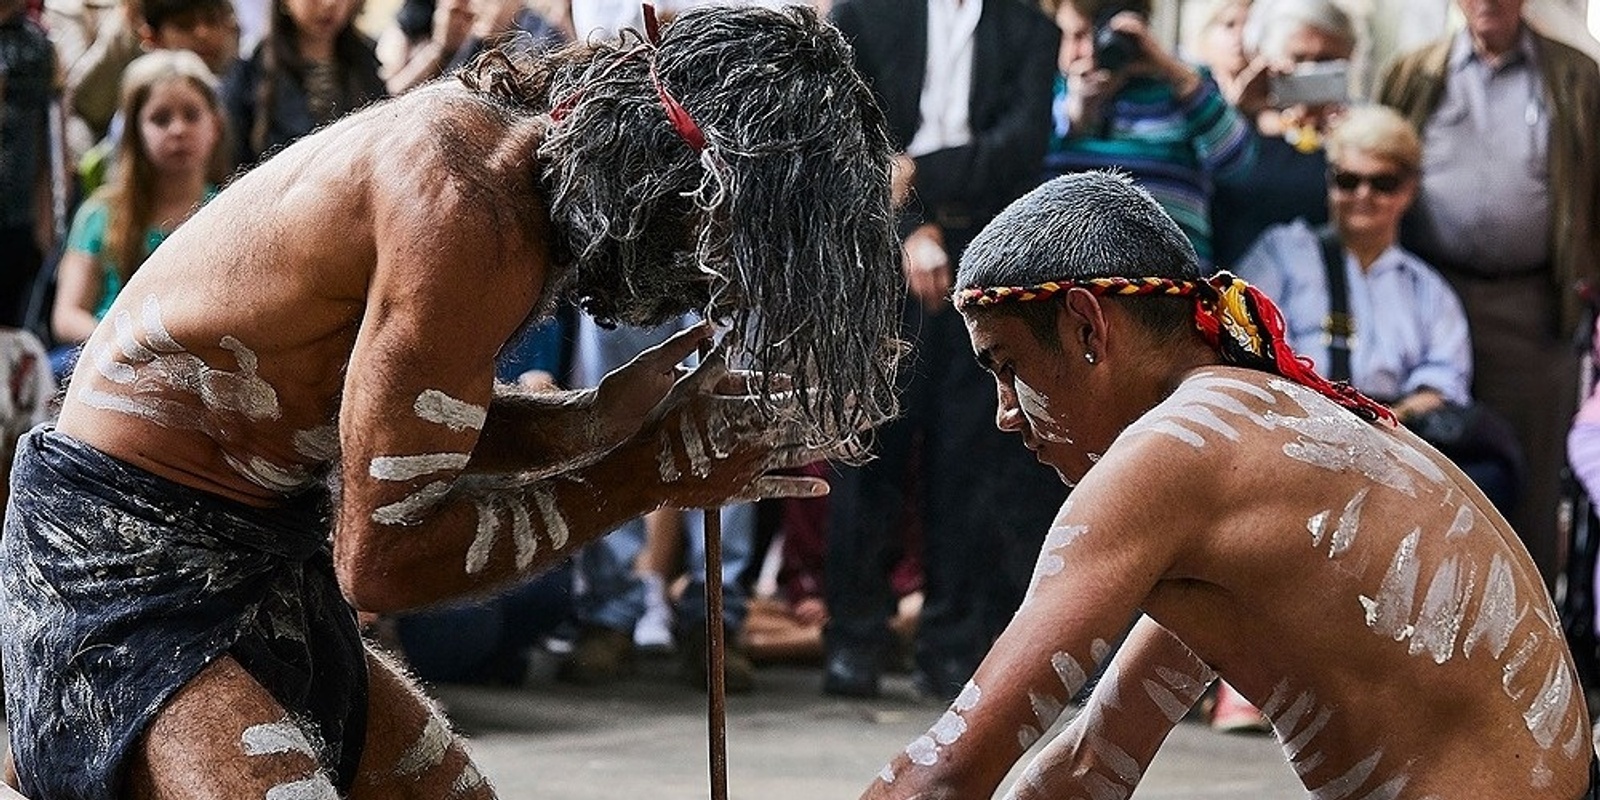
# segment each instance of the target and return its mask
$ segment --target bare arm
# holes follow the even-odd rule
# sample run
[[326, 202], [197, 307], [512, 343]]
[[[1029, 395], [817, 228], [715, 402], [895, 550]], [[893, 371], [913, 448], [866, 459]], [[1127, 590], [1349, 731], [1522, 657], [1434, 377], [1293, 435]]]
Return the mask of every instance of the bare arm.
[[1132, 793], [1166, 736], [1217, 676], [1179, 640], [1148, 617], [1140, 618], [1081, 713], [1035, 757], [1007, 796], [1007, 800], [1043, 800], [1047, 798], [1108, 795], [1127, 796]]
[[1027, 598], [960, 698], [930, 730], [894, 758], [863, 797], [872, 798], [990, 797], [1009, 768], [1058, 718], [1065, 705], [1105, 656], [1106, 644], [1120, 634], [1150, 591], [1176, 560], [1185, 537], [1173, 524], [1178, 504], [1163, 489], [1173, 481], [1173, 465], [1137, 448], [1112, 449], [1063, 506], [1046, 538]]
[[57, 268], [57, 288], [51, 315], [51, 327], [54, 337], [61, 342], [84, 342], [91, 336], [99, 322], [92, 313], [104, 288], [98, 279], [100, 267], [92, 255], [82, 251], [69, 249], [63, 254]]

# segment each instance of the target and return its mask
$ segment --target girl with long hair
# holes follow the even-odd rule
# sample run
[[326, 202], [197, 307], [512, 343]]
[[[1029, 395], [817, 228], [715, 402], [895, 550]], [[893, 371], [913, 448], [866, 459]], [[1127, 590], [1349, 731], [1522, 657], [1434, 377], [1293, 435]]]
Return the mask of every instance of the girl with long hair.
[[69, 369], [73, 353], [92, 333], [124, 285], [155, 248], [204, 201], [214, 193], [224, 174], [225, 119], [215, 79], [204, 61], [191, 51], [157, 50], [135, 59], [123, 73], [120, 106], [125, 128], [118, 147], [117, 165], [110, 182], [86, 199], [77, 212], [57, 272], [57, 290], [51, 317], [52, 332], [59, 344], [68, 345], [51, 356], [59, 375]]

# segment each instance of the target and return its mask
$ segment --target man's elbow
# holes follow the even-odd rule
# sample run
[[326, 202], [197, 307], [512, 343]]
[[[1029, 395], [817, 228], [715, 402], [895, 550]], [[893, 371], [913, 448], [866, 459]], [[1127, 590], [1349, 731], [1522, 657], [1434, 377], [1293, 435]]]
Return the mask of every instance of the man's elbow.
[[415, 595], [414, 583], [400, 578], [409, 573], [398, 560], [396, 547], [373, 546], [371, 535], [362, 535], [360, 543], [348, 545], [336, 540], [334, 566], [336, 579], [347, 602], [358, 611], [376, 613], [391, 613], [415, 607], [423, 602]]

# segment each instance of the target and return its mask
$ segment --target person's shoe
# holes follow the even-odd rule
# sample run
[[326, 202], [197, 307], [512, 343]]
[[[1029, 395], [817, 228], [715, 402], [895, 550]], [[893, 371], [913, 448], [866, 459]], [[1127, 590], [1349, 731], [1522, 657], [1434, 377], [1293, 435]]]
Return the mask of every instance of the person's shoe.
[[[704, 691], [709, 691], [707, 666], [708, 652], [708, 638], [703, 624], [681, 631], [677, 637], [683, 680]], [[727, 631], [724, 635], [723, 671], [725, 692], [729, 694], [747, 694], [755, 689], [755, 665], [738, 641], [737, 632]]]
[[1211, 721], [1212, 728], [1221, 732], [1262, 733], [1271, 731], [1271, 725], [1264, 715], [1245, 698], [1225, 682], [1219, 682]]
[[630, 633], [600, 626], [586, 626], [579, 633], [570, 653], [561, 665], [557, 675], [560, 680], [581, 685], [599, 685], [613, 682], [631, 673], [634, 653], [633, 637]]
[[878, 697], [880, 690], [880, 656], [875, 647], [836, 645], [828, 648], [825, 657], [825, 668], [822, 690], [824, 694], [844, 697], [867, 698]]
[[634, 628], [634, 644], [639, 650], [651, 653], [663, 653], [672, 649], [674, 642], [672, 627], [672, 610], [663, 597], [658, 600], [647, 600], [644, 613]]

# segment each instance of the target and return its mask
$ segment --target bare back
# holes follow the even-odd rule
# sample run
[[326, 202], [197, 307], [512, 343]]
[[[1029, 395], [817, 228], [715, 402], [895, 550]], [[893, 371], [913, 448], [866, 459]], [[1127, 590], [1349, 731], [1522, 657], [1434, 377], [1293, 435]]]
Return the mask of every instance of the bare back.
[[1392, 786], [1394, 797], [1458, 796], [1469, 786], [1486, 796], [1573, 797], [1585, 786], [1591, 754], [1589, 721], [1554, 608], [1527, 553], [1509, 526], [1464, 474], [1404, 429], [1364, 423], [1306, 387], [1260, 373], [1220, 368], [1197, 373], [1120, 440], [1150, 459], [1163, 452], [1198, 469], [1194, 498], [1216, 498], [1216, 502], [1172, 507], [1169, 531], [1192, 530], [1173, 565], [1142, 607], [1272, 718], [1292, 764], [1312, 790]]
[[373, 107], [304, 139], [242, 177], [181, 227], [133, 277], [86, 346], [61, 415], [60, 429], [103, 451], [180, 483], [263, 506], [315, 479], [338, 452], [341, 396], [383, 361], [352, 371], [349, 361], [363, 331], [383, 322], [390, 309], [425, 296], [434, 306], [465, 310], [414, 334], [416, 355], [449, 370], [471, 363], [470, 391], [486, 404], [491, 388], [493, 355], [537, 306], [547, 269], [546, 223], [532, 156], [540, 135], [533, 118], [506, 111], [454, 84], [441, 84]]

